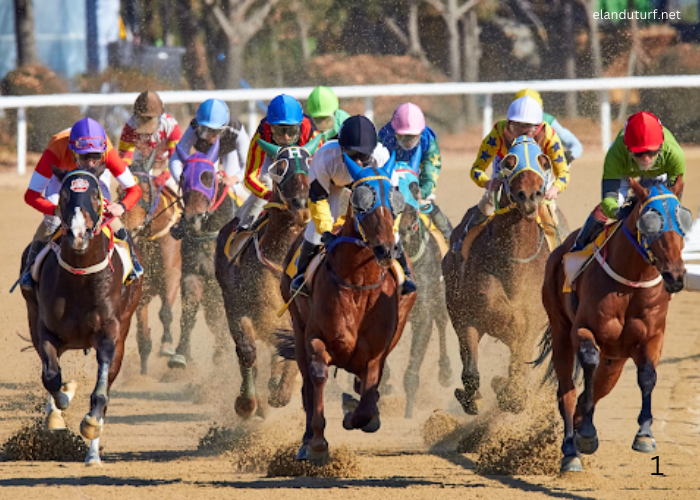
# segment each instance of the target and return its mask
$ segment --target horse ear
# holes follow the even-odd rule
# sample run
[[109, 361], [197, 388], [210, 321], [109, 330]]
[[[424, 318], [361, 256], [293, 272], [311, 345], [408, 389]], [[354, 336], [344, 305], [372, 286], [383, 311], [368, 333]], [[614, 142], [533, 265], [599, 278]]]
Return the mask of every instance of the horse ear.
[[206, 155], [209, 160], [213, 164], [215, 164], [218, 159], [219, 152], [220, 148], [220, 140], [218, 137], [215, 142], [209, 149]]
[[347, 156], [347, 154], [343, 153], [344, 162], [350, 174], [354, 181], [356, 181], [360, 178], [362, 169], [361, 167]]
[[419, 172], [419, 170], [422, 158], [422, 148], [420, 144], [419, 144], [416, 149], [411, 159], [410, 163], [410, 167], [413, 171], [418, 172]]
[[63, 170], [61, 169], [52, 164], [51, 167], [53, 175], [62, 183], [63, 179], [68, 172], [69, 171]]
[[684, 174], [680, 174], [676, 179], [675, 183], [671, 186], [670, 187], [671, 192], [678, 198], [680, 199], [682, 196], [684, 185]]
[[181, 145], [182, 144], [178, 143], [176, 145], [176, 153], [183, 164], [186, 163], [189, 156], [188, 154]]
[[630, 188], [631, 188], [635, 195], [641, 203], [644, 203], [648, 197], [648, 191], [643, 187], [639, 183], [635, 178], [630, 178], [629, 181]]
[[263, 150], [269, 158], [273, 159], [276, 158], [281, 148], [281, 147], [274, 145], [259, 138], [257, 141], [259, 145]]
[[316, 152], [323, 137], [320, 133], [305, 145], [303, 146], [305, 150], [310, 154], [308, 155], [312, 155]]
[[[386, 173], [389, 178], [391, 179], [395, 167], [396, 157], [396, 152], [392, 151], [391, 155], [388, 161], [384, 164], [383, 169]], [[418, 155], [413, 155], [416, 156]]]

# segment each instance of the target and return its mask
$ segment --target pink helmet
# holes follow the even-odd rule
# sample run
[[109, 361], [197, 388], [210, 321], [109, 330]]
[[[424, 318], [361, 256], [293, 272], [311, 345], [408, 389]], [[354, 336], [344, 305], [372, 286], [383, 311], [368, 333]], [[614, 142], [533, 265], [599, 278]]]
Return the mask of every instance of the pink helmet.
[[412, 103], [406, 103], [399, 106], [396, 110], [392, 118], [391, 124], [396, 134], [403, 135], [420, 135], [423, 131], [425, 127], [425, 119], [420, 107]]

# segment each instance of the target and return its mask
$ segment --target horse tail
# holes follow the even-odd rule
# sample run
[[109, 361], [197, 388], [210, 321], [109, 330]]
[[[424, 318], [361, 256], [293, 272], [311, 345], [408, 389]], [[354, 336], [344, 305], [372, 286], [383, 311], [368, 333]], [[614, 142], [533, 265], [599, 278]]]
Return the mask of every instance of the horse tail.
[[279, 355], [286, 360], [295, 360], [295, 338], [293, 330], [289, 329], [277, 329], [274, 333], [277, 339], [276, 347]]
[[530, 363], [537, 367], [542, 366], [549, 358], [549, 363], [545, 374], [542, 381], [542, 385], [553, 382], [554, 378], [554, 368], [552, 356], [552, 338], [551, 325], [547, 323], [542, 336], [539, 346], [540, 351], [538, 357]]

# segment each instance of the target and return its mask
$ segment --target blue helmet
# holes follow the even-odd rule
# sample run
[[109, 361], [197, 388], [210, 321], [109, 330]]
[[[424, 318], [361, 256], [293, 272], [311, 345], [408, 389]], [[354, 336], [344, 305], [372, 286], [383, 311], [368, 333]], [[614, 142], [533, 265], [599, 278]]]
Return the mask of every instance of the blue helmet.
[[302, 108], [299, 102], [289, 95], [281, 94], [273, 99], [269, 104], [266, 118], [268, 123], [272, 125], [298, 125], [302, 123], [303, 119], [303, 113]]
[[220, 129], [229, 123], [229, 110], [227, 105], [222, 100], [216, 99], [208, 99], [201, 104], [196, 115], [196, 120], [198, 124], [212, 129]]

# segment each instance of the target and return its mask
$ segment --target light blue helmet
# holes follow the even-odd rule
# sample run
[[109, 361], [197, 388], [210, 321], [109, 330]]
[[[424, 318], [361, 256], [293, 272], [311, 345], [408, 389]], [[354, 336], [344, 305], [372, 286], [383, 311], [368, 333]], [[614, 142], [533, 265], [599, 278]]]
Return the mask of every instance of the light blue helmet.
[[198, 124], [212, 129], [220, 129], [229, 123], [229, 110], [227, 105], [220, 99], [208, 99], [201, 104], [196, 115], [196, 120]]
[[298, 125], [302, 123], [303, 119], [303, 113], [301, 105], [297, 100], [290, 96], [285, 94], [281, 94], [273, 99], [268, 107], [266, 119], [270, 125]]

